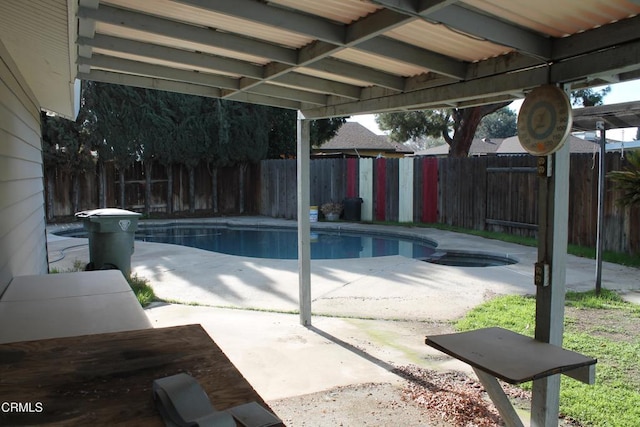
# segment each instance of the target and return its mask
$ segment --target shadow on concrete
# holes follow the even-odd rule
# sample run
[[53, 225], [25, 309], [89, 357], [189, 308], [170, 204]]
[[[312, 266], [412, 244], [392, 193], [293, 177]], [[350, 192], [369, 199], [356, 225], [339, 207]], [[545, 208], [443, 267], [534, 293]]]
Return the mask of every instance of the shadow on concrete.
[[380, 367], [392, 373], [397, 374], [396, 367], [364, 351], [349, 343], [326, 332], [314, 326], [306, 326], [307, 329], [338, 345], [351, 352]]

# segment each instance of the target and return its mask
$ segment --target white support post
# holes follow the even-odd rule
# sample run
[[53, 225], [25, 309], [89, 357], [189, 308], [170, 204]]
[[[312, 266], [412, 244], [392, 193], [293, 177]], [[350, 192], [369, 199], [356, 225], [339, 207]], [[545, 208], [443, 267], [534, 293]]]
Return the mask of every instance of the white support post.
[[[540, 178], [538, 250], [538, 263], [536, 274], [542, 277], [537, 287], [536, 298], [536, 316], [535, 339], [562, 347], [565, 295], [569, 186], [570, 148], [567, 142], [561, 149], [546, 158], [550, 174]], [[557, 425], [559, 410], [560, 374], [533, 381], [531, 417], [531, 427], [539, 427]]]
[[310, 121], [306, 119], [301, 112], [298, 112], [297, 127], [297, 208], [298, 230], [298, 256], [299, 290], [300, 322], [303, 326], [311, 326], [311, 289], [310, 266]]
[[359, 194], [363, 201], [361, 208], [361, 219], [364, 221], [373, 221], [373, 159], [359, 159]]
[[404, 158], [399, 160], [399, 222], [404, 222], [413, 223], [413, 194], [414, 172], [414, 158]]
[[595, 290], [597, 296], [601, 293], [602, 283], [602, 268], [604, 244], [603, 228], [604, 226], [604, 209], [606, 186], [605, 178], [606, 170], [606, 133], [604, 121], [598, 121], [595, 128], [600, 131], [599, 171], [598, 186], [598, 205], [597, 228], [596, 261], [596, 267]]

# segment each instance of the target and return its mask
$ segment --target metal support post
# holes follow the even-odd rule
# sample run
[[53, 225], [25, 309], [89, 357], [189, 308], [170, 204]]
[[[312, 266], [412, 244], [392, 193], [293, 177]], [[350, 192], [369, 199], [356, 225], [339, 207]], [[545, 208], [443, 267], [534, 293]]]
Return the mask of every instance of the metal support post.
[[311, 290], [310, 267], [310, 121], [304, 118], [301, 112], [298, 112], [297, 127], [297, 209], [298, 231], [298, 255], [299, 291], [300, 323], [305, 326], [311, 326]]
[[[568, 214], [569, 170], [570, 163], [569, 144], [565, 144], [559, 151], [547, 157], [547, 173], [540, 179], [539, 210], [538, 263], [547, 279], [542, 279], [536, 288], [536, 318], [535, 339], [562, 347], [565, 292]], [[533, 381], [531, 427], [539, 427], [557, 425], [559, 407], [560, 374]]]
[[596, 270], [595, 289], [596, 295], [600, 295], [602, 283], [602, 263], [604, 243], [603, 238], [604, 207], [605, 185], [605, 173], [606, 166], [605, 162], [606, 158], [605, 154], [606, 152], [606, 136], [604, 122], [599, 120], [596, 124], [596, 129], [600, 131], [599, 173], [598, 186], [598, 206], [597, 229], [596, 260]]

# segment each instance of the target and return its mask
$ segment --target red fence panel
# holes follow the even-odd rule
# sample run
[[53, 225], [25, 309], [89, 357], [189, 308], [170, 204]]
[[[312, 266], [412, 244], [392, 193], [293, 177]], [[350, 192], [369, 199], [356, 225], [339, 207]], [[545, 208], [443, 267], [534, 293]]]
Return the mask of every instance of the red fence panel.
[[433, 223], [437, 222], [438, 216], [438, 158], [424, 158], [422, 167], [423, 177], [423, 197], [421, 221], [425, 223]]

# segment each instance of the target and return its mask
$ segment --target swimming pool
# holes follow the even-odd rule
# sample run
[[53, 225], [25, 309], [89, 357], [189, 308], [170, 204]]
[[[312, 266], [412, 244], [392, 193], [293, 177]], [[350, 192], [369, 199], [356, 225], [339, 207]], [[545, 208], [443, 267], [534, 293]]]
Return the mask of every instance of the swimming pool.
[[[135, 236], [136, 240], [142, 241], [182, 245], [225, 254], [258, 258], [279, 259], [297, 259], [297, 228], [236, 227], [215, 225], [188, 225], [176, 224], [152, 226], [141, 224]], [[325, 230], [311, 230], [311, 259], [339, 259], [376, 257], [398, 255], [419, 259], [429, 258], [435, 251], [437, 243], [428, 239], [414, 240], [388, 236]], [[69, 237], [87, 237], [87, 232], [80, 228], [56, 233]]]

